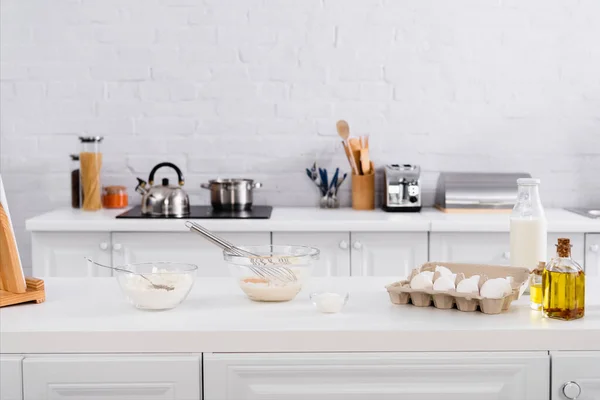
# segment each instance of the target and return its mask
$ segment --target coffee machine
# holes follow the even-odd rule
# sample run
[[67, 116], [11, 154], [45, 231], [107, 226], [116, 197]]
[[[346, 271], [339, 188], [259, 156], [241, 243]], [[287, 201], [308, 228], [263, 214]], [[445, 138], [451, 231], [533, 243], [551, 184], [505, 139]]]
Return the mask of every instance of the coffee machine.
[[421, 201], [420, 178], [420, 167], [416, 165], [406, 164], [389, 164], [384, 167], [385, 180], [384, 185], [385, 195], [382, 208], [386, 211], [396, 212], [420, 212], [422, 205]]

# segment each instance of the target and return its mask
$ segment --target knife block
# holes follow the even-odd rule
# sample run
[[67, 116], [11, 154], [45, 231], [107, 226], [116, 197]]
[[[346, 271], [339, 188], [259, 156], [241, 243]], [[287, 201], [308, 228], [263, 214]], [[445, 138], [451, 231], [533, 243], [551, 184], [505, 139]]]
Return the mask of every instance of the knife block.
[[356, 210], [373, 210], [375, 207], [375, 170], [372, 161], [371, 163], [370, 174], [364, 175], [360, 175], [352, 174], [352, 208]]

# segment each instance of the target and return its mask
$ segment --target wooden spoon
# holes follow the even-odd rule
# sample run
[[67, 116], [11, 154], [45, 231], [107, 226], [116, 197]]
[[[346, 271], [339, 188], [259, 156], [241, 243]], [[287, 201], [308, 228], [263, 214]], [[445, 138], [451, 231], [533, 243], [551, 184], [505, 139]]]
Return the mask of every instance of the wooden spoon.
[[339, 120], [336, 124], [337, 131], [339, 136], [340, 136], [346, 143], [350, 135], [349, 127], [348, 123], [344, 120]]
[[358, 167], [352, 154], [350, 148], [348, 141], [349, 135], [350, 137], [349, 127], [348, 123], [344, 120], [340, 120], [336, 123], [336, 127], [338, 134], [342, 139], [342, 143], [348, 160], [354, 174], [358, 175], [359, 171]]

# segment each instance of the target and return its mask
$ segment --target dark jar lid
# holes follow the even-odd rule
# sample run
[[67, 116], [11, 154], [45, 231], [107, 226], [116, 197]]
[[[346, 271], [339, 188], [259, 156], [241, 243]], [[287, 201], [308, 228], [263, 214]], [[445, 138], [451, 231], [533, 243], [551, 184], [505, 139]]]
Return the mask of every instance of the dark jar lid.
[[79, 139], [81, 143], [98, 143], [102, 141], [103, 139], [103, 137], [99, 136], [87, 136], [89, 137], [80, 136]]

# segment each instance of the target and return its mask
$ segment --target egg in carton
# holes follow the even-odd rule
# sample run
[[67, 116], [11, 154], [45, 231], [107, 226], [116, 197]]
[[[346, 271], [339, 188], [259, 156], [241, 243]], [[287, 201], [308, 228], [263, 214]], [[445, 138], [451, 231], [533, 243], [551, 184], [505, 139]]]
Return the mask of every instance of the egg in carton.
[[[526, 288], [529, 274], [529, 269], [523, 268], [477, 264], [466, 264], [430, 262], [412, 271], [408, 279], [396, 282], [386, 287], [392, 304], [406, 304], [411, 303], [416, 306], [426, 307], [432, 304], [437, 308], [444, 309], [449, 309], [455, 306], [461, 311], [470, 312], [478, 310], [486, 314], [497, 314], [508, 309], [512, 301], [520, 297]], [[422, 272], [430, 272], [432, 277], [431, 282], [435, 282], [442, 277], [442, 272], [436, 271], [436, 266], [444, 265], [451, 273], [456, 274], [455, 283], [457, 288], [460, 282], [479, 274], [479, 279], [472, 292], [463, 293], [451, 288], [447, 290], [434, 290], [429, 284], [427, 277], [416, 280], [418, 288], [411, 287], [411, 281]], [[504, 292], [500, 298], [491, 298], [480, 295], [481, 289], [489, 279], [497, 282], [493, 284], [488, 284], [492, 290], [494, 285], [500, 285], [499, 278], [511, 277], [509, 293]], [[470, 281], [469, 286], [473, 285]]]

